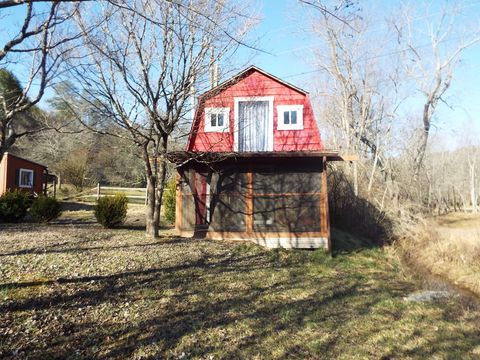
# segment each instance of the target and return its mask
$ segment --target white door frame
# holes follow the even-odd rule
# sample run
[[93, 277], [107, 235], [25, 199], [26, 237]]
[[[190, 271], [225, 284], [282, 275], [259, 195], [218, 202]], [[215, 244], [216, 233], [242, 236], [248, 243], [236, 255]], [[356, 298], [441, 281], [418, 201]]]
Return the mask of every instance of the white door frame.
[[257, 96], [253, 97], [234, 97], [234, 151], [237, 153], [238, 149], [239, 123], [239, 102], [252, 101], [269, 101], [269, 120], [268, 118], [270, 130], [269, 137], [270, 135], [269, 142], [269, 147], [266, 151], [273, 151], [273, 141], [274, 139], [273, 134], [274, 130], [273, 117], [274, 119], [273, 112], [273, 106], [274, 96]]

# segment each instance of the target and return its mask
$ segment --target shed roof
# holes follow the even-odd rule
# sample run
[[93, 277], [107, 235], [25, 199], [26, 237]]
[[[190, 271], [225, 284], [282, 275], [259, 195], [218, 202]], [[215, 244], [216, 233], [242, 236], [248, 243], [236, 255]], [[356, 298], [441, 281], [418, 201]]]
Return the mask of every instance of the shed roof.
[[240, 79], [246, 74], [252, 71], [256, 71], [284, 85], [307, 96], [308, 92], [290, 83], [283, 80], [276, 76], [269, 73], [262, 69], [261, 69], [254, 65], [251, 65], [237, 74], [202, 94], [201, 96], [205, 96], [211, 93], [215, 93], [224, 89], [229, 86], [233, 84]]
[[30, 160], [13, 154], [9, 152], [5, 152], [4, 155], [5, 156], [9, 156], [34, 164], [44, 167], [45, 169], [49, 168], [45, 165], [31, 160]]

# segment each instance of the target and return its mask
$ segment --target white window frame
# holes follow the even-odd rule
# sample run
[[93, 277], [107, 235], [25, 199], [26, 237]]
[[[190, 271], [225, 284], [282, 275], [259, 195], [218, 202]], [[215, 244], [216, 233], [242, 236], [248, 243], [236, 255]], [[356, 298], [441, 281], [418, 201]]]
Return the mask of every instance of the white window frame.
[[[303, 121], [303, 113], [304, 105], [277, 105], [277, 130], [304, 130]], [[283, 124], [284, 114], [286, 111], [297, 111], [297, 124]]]
[[[19, 182], [18, 187], [21, 188], [33, 188], [34, 175], [34, 171], [30, 169], [19, 168]], [[31, 185], [22, 185], [21, 183], [22, 177], [22, 173], [25, 173], [23, 172], [30, 173], [31, 175]]]
[[273, 151], [274, 145], [274, 116], [273, 112], [274, 106], [273, 107], [274, 100], [274, 96], [256, 96], [252, 97], [234, 97], [234, 151], [238, 151], [239, 141], [238, 142], [239, 133], [238, 135], [239, 125], [239, 103], [247, 101], [269, 101], [269, 126], [271, 130], [269, 137], [270, 137], [269, 141], [270, 145], [267, 151]]
[[[204, 132], [229, 132], [229, 122], [230, 108], [226, 107], [206, 107], [205, 110], [205, 123]], [[223, 114], [224, 118], [224, 124], [221, 126], [215, 125], [217, 126], [211, 126], [211, 120], [210, 118], [211, 114]]]

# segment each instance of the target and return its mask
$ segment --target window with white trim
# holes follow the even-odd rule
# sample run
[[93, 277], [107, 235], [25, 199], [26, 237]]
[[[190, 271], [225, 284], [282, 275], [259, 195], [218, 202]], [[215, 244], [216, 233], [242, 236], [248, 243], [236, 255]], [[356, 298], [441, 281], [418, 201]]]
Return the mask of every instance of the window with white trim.
[[25, 169], [20, 169], [19, 172], [19, 184], [18, 186], [22, 188], [32, 188], [33, 186], [33, 170]]
[[229, 120], [230, 108], [205, 108], [205, 127], [204, 132], [229, 132]]
[[277, 125], [278, 130], [303, 130], [303, 105], [279, 105], [277, 107], [278, 127]]

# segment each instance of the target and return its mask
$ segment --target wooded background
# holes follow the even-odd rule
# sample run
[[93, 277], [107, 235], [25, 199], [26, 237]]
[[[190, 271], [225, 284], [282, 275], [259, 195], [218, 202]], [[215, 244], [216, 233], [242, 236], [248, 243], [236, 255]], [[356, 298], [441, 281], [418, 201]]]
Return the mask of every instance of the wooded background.
[[[0, 157], [7, 150], [46, 164], [72, 192], [100, 182], [112, 185], [147, 187], [150, 207], [147, 212], [147, 232], [156, 237], [164, 186], [173, 170], [164, 157], [167, 151], [183, 148], [188, 135], [194, 97], [253, 60], [237, 56], [239, 50], [248, 49], [253, 54], [265, 51], [257, 46], [255, 26], [262, 22], [258, 4], [253, 2], [199, 0], [183, 1], [118, 1], [99, 2], [49, 1], [40, 3], [25, 1], [0, 1], [3, 17], [13, 16], [3, 10], [21, 7], [23, 20], [16, 29], [9, 29], [0, 49]], [[478, 164], [480, 160], [478, 138], [472, 124], [453, 124], [439, 115], [439, 108], [454, 104], [450, 91], [465, 52], [478, 45], [480, 34], [478, 22], [470, 24], [464, 20], [470, 6], [462, 2], [436, 4], [434, 10], [430, 3], [400, 3], [381, 17], [356, 1], [332, 1], [300, 0], [294, 4], [310, 15], [298, 23], [298, 30], [312, 32], [319, 42], [308, 50], [315, 69], [311, 74], [310, 89], [322, 137], [328, 148], [359, 155], [360, 161], [331, 165], [332, 207], [337, 209], [338, 219], [374, 209], [374, 219], [401, 219], [402, 223], [413, 221], [418, 214], [458, 211], [478, 212], [479, 195]], [[461, 134], [455, 139], [437, 136], [436, 127], [447, 124]], [[356, 204], [362, 204], [359, 211], [347, 211]]]

